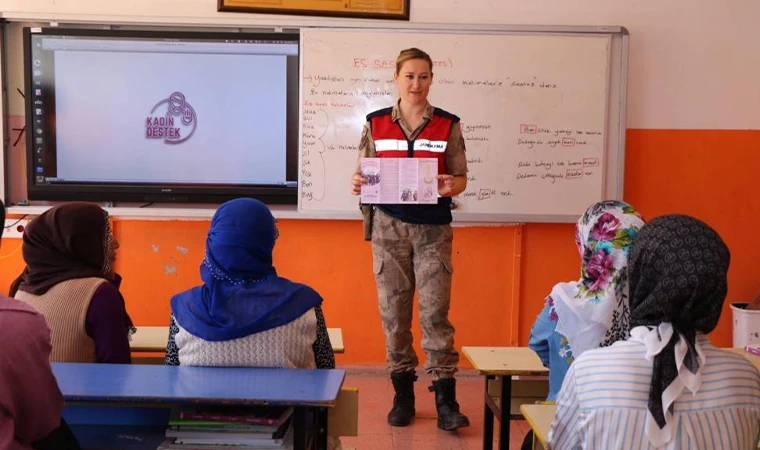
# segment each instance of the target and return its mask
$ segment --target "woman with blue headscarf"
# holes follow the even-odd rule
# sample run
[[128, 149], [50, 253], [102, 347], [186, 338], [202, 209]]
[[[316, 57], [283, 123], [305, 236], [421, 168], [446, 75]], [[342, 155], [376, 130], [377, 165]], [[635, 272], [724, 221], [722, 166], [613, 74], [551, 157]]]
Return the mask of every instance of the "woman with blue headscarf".
[[278, 234], [275, 220], [267, 206], [257, 200], [245, 198], [229, 201], [218, 209], [212, 220], [206, 243], [206, 254], [199, 270], [204, 284], [176, 295], [171, 300], [172, 314], [169, 341], [167, 346], [166, 363], [172, 365], [313, 368], [334, 368], [335, 362], [321, 309], [322, 297], [310, 287], [278, 276], [272, 264], [272, 253]]

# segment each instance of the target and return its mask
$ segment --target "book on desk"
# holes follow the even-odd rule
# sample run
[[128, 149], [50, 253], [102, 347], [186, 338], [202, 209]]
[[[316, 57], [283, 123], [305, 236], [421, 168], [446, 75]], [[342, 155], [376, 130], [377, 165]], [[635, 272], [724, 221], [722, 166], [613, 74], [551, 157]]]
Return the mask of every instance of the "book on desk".
[[293, 414], [293, 407], [256, 406], [232, 408], [218, 407], [202, 407], [175, 409], [170, 420], [170, 425], [174, 424], [178, 425], [187, 421], [210, 421], [216, 424], [234, 424], [238, 423], [254, 425], [271, 426], [279, 427]]
[[254, 406], [235, 408], [201, 407], [176, 408], [172, 410], [166, 435], [167, 439], [159, 448], [166, 450], [206, 447], [213, 449], [232, 446], [239, 450], [254, 449], [275, 449], [292, 448], [292, 425], [290, 419], [294, 411], [293, 407], [277, 407]]

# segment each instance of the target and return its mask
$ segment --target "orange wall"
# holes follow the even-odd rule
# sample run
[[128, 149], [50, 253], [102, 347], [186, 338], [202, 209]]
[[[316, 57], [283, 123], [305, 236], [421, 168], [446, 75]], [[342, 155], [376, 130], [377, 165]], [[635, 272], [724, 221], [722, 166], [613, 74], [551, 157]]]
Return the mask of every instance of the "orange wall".
[[[760, 292], [760, 247], [753, 238], [754, 225], [760, 222], [760, 200], [756, 198], [756, 168], [760, 167], [760, 131], [628, 130], [624, 197], [648, 218], [667, 213], [682, 212], [701, 218], [717, 229], [732, 250], [728, 302], [745, 301]], [[454, 255], [455, 269], [451, 318], [457, 330], [456, 345], [525, 345], [531, 325], [553, 283], [578, 277], [578, 257], [573, 241], [573, 225], [529, 224], [523, 226], [455, 228]], [[369, 243], [362, 241], [360, 222], [346, 221], [280, 220], [281, 237], [275, 249], [275, 263], [281, 275], [314, 286], [326, 300], [324, 307], [329, 327], [342, 327], [347, 350], [337, 361], [342, 364], [384, 364], [384, 345], [377, 309]], [[174, 294], [199, 282], [198, 271], [208, 222], [181, 222], [117, 221], [114, 232], [121, 243], [117, 268], [124, 278], [123, 288], [129, 311], [137, 325], [164, 325], [169, 317], [168, 299]], [[5, 240], [0, 255], [0, 285], [4, 290], [23, 266], [17, 240]], [[713, 336], [718, 345], [731, 345], [730, 311], [726, 305], [723, 318]], [[513, 289], [519, 289], [519, 301], [513, 301]], [[415, 328], [415, 341], [419, 351], [419, 329]]]
[[[760, 247], [755, 240], [753, 231], [756, 224], [760, 222], [760, 200], [757, 169], [760, 165], [760, 131], [710, 130], [654, 130], [628, 129], [625, 172], [625, 200], [632, 204], [647, 218], [670, 213], [682, 213], [694, 216], [706, 222], [716, 229], [728, 245], [732, 256], [729, 274], [729, 290], [720, 323], [711, 336], [717, 346], [731, 346], [732, 336], [730, 303], [748, 301], [760, 292]], [[569, 225], [527, 225], [525, 229], [523, 244], [522, 292], [520, 300], [521, 311], [519, 335], [521, 344], [526, 344], [531, 324], [541, 307], [540, 302], [556, 280], [577, 278], [578, 259]]]

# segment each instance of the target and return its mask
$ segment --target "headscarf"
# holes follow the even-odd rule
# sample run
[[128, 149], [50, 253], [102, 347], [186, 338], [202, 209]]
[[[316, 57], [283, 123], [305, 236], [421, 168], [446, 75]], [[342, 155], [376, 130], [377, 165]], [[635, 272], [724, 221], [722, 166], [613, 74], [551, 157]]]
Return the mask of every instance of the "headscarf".
[[[29, 223], [23, 234], [22, 253], [26, 266], [23, 272], [11, 285], [10, 293], [13, 297], [18, 289], [36, 295], [43, 295], [52, 287], [67, 280], [85, 278], [103, 278], [112, 283], [112, 268], [107, 256], [109, 252], [113, 250], [114, 240], [107, 212], [95, 204], [80, 202], [72, 202], [56, 206], [44, 212]], [[122, 298], [121, 300], [126, 331], [130, 334], [134, 329]]]
[[579, 280], [555, 285], [550, 295], [557, 315], [557, 331], [566, 337], [575, 359], [587, 350], [610, 345], [619, 340], [624, 340], [628, 337], [629, 325], [627, 256], [631, 243], [644, 222], [640, 214], [630, 205], [621, 201], [603, 201], [590, 206], [577, 222], [575, 236], [576, 245], [581, 256], [581, 276]]
[[644, 431], [653, 446], [662, 446], [673, 438], [671, 425], [673, 403], [688, 389], [695, 394], [701, 386], [701, 373], [706, 359], [696, 338], [697, 332], [708, 333], [716, 327], [727, 292], [727, 273], [730, 261], [729, 250], [718, 234], [706, 224], [694, 218], [682, 215], [669, 215], [656, 218], [643, 227], [632, 246], [630, 254], [630, 297], [632, 338], [645, 344], [647, 351], [646, 358], [654, 363], [649, 393], [647, 421]]
[[272, 253], [278, 234], [276, 222], [269, 209], [258, 200], [243, 198], [227, 202], [219, 208], [212, 219], [206, 242], [205, 257], [200, 267], [200, 275], [204, 284], [174, 296], [171, 300], [172, 312], [179, 325], [193, 335], [208, 341], [225, 341], [243, 337], [290, 323], [321, 303], [322, 299], [313, 289], [277, 276], [275, 269], [272, 264]]
[[44, 317], [29, 306], [17, 300], [0, 297], [0, 379], [0, 449], [32, 449], [32, 442], [41, 440], [59, 427], [64, 404], [63, 397], [51, 369], [49, 358], [52, 350], [49, 331]]

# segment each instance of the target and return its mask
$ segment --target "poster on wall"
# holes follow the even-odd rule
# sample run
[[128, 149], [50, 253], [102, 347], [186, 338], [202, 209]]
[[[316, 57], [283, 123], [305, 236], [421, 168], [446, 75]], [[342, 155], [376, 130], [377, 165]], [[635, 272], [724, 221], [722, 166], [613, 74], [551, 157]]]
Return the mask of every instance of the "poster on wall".
[[382, 19], [409, 20], [410, 0], [218, 0], [218, 11], [270, 14], [283, 14], [306, 15]]

